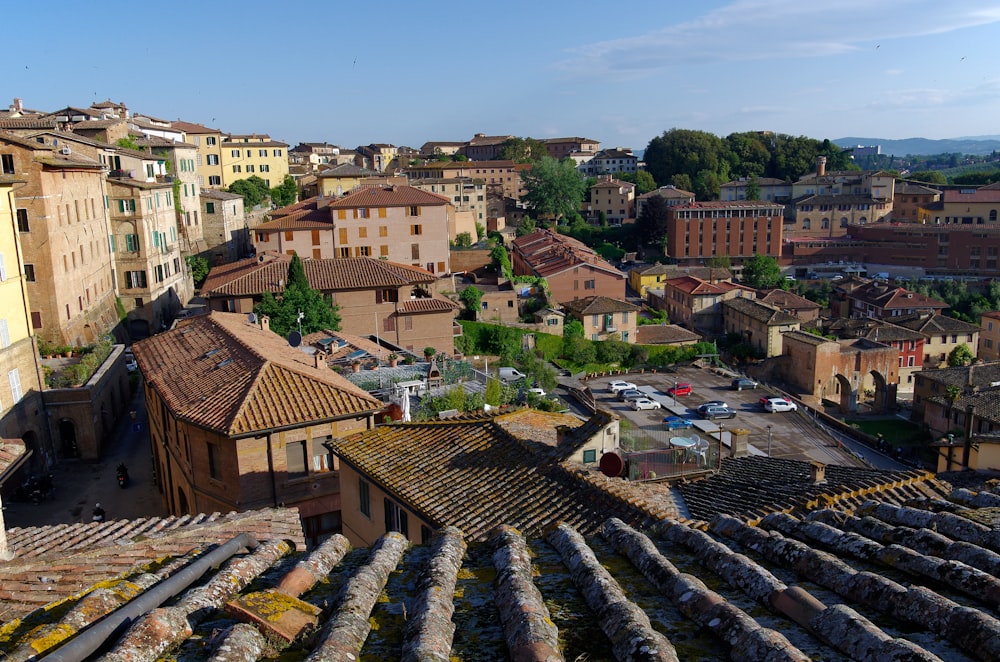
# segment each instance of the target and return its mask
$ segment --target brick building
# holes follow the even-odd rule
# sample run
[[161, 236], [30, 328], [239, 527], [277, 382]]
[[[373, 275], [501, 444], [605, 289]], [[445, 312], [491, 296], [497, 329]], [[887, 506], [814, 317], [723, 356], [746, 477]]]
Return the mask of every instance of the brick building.
[[175, 328], [134, 344], [134, 352], [144, 379], [153, 463], [166, 509], [174, 515], [237, 511], [284, 505], [298, 508], [308, 538], [315, 540], [340, 530], [340, 489], [338, 465], [325, 444], [335, 438], [374, 427], [376, 413], [383, 404], [318, 362], [315, 357], [290, 347], [284, 339], [268, 330], [266, 317], [258, 325], [249, 323], [245, 315], [215, 312], [181, 321]]
[[625, 299], [625, 274], [616, 269], [589, 247], [570, 237], [547, 230], [540, 230], [531, 234], [518, 237], [512, 243], [510, 257], [514, 274], [544, 277], [555, 300], [561, 302], [593, 296], [602, 296], [614, 299]]
[[783, 205], [757, 201], [731, 201], [727, 202], [694, 202], [671, 206], [668, 214], [666, 255], [681, 262], [700, 262], [708, 258], [728, 256], [737, 260], [744, 260], [759, 254], [777, 258], [781, 256], [783, 231]]

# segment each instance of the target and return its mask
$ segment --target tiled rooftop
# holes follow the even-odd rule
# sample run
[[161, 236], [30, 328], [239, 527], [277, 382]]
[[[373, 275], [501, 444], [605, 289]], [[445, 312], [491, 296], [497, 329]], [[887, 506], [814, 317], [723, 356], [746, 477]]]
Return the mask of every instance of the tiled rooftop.
[[779, 289], [772, 289], [761, 296], [758, 292], [758, 300], [777, 307], [784, 310], [817, 310], [822, 307], [817, 303], [791, 292]]
[[589, 247], [573, 238], [544, 229], [533, 233], [516, 238], [513, 243], [515, 249], [529, 266], [540, 276], [545, 277], [560, 273], [579, 265], [586, 264], [624, 280], [624, 274], [616, 269]]
[[702, 340], [700, 335], [677, 325], [671, 324], [660, 325], [654, 324], [647, 324], [636, 327], [636, 344], [670, 344], [697, 341]]
[[[373, 258], [337, 258], [316, 260], [308, 259], [303, 261], [304, 272], [312, 288], [325, 292], [333, 292], [343, 290], [385, 288], [435, 282], [435, 276], [424, 269]], [[283, 291], [288, 272], [290, 256], [280, 256], [273, 259], [266, 259], [262, 262], [256, 257], [213, 268], [202, 287], [205, 296], [254, 296], [267, 292], [278, 293]], [[451, 306], [451, 301], [442, 302]]]
[[717, 296], [736, 289], [741, 289], [747, 292], [749, 297], [753, 297], [754, 289], [727, 281], [710, 282], [690, 275], [665, 280], [663, 283], [691, 295], [702, 295]]
[[799, 319], [772, 306], [746, 297], [738, 297], [721, 302], [723, 306], [746, 315], [753, 319], [764, 323], [770, 326], [780, 326], [800, 323]]
[[[563, 522], [537, 536], [503, 525], [478, 542], [452, 528], [442, 529], [428, 544], [410, 548], [399, 534], [389, 533], [369, 549], [354, 549], [339, 535], [308, 553], [280, 542], [285, 532], [259, 532], [227, 563], [213, 563], [196, 585], [170, 588], [184, 569], [192, 568], [216, 540], [242, 532], [239, 520], [203, 530], [201, 540], [157, 551], [162, 537], [139, 537], [118, 549], [137, 552], [133, 566], [103, 566], [107, 557], [68, 556], [59, 571], [91, 569], [90, 575], [25, 568], [24, 584], [51, 588], [58, 602], [0, 626], [0, 646], [14, 659], [29, 659], [67, 641], [66, 659], [82, 659], [102, 645], [108, 660], [252, 660], [263, 656], [315, 660], [761, 660], [994, 660], [1000, 658], [1000, 624], [995, 613], [1000, 561], [999, 494], [958, 490], [942, 499], [915, 498], [904, 505], [875, 493], [853, 510], [819, 509], [805, 517], [773, 512], [753, 526], [729, 515], [716, 517], [707, 528], [695, 528], [670, 518], [641, 530], [609, 517], [589, 536]], [[169, 590], [175, 593], [158, 609], [140, 605], [134, 597]], [[114, 625], [120, 605], [136, 610], [127, 629], [95, 628], [91, 624]], [[22, 583], [15, 579], [0, 582], [0, 591]], [[70, 576], [92, 582], [80, 587]]]
[[949, 316], [939, 314], [915, 316], [905, 318], [893, 319], [894, 324], [918, 331], [927, 336], [933, 336], [945, 334], [968, 334], [977, 333], [981, 330], [979, 326]]
[[911, 292], [901, 287], [893, 287], [877, 282], [869, 282], [850, 291], [849, 298], [858, 300], [886, 310], [901, 309], [917, 309], [926, 308], [943, 309], [948, 308], [948, 304], [915, 292]]
[[329, 207], [333, 209], [352, 209], [361, 208], [423, 206], [443, 206], [451, 202], [448, 198], [413, 187], [400, 185], [373, 186], [356, 189], [346, 194], [342, 198], [330, 200]]
[[382, 403], [324, 366], [316, 367], [312, 356], [289, 346], [285, 339], [248, 321], [243, 314], [215, 312], [181, 321], [175, 328], [134, 344], [133, 349], [143, 377], [163, 398], [175, 416], [224, 435], [239, 436], [270, 428], [301, 425], [344, 417], [360, 416], [381, 409]]
[[642, 309], [640, 307], [628, 302], [603, 296], [591, 296], [574, 300], [562, 302], [563, 308], [578, 315], [592, 315], [596, 314], [601, 315], [622, 312], [636, 312]]

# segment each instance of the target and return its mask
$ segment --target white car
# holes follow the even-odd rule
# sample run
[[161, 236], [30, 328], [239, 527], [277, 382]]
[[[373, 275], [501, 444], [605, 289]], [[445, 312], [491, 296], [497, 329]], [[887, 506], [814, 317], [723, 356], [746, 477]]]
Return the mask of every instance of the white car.
[[531, 388], [527, 389], [527, 394], [532, 394], [538, 397], [546, 397], [546, 392], [541, 388]]
[[615, 380], [610, 383], [608, 387], [609, 391], [616, 394], [622, 390], [633, 389], [633, 390], [637, 388], [635, 384], [630, 382], [619, 380]]
[[644, 397], [628, 401], [633, 410], [639, 411], [642, 410], [657, 410], [661, 408], [661, 406], [659, 402]]
[[793, 411], [797, 411], [797, 405], [791, 401], [778, 397], [767, 398], [763, 405], [765, 410], [771, 413]]

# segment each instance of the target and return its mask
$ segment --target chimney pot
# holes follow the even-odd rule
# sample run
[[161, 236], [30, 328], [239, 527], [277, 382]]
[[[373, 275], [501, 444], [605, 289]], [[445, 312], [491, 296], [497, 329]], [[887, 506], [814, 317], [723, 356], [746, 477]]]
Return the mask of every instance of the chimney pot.
[[819, 177], [825, 176], [826, 172], [826, 164], [827, 160], [825, 156], [816, 156], [816, 175]]
[[269, 324], [269, 317], [265, 315], [261, 315], [259, 319], [261, 329], [266, 331], [270, 331]]
[[818, 462], [810, 462], [810, 477], [813, 484], [825, 483], [825, 464]]

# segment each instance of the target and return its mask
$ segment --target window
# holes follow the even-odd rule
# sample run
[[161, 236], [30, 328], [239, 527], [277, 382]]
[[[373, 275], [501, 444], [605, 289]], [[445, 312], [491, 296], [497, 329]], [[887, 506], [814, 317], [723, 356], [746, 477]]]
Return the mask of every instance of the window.
[[358, 228], [358, 233], [359, 238], [363, 238], [361, 239], [367, 238], [367, 228], [363, 226]]
[[206, 202], [206, 213], [213, 214], [215, 213], [215, 206], [214, 202]]
[[389, 249], [388, 245], [380, 245], [380, 256], [383, 257], [388, 257], [389, 253]]
[[387, 498], [384, 499], [386, 532], [394, 531], [401, 533], [404, 537], [408, 537], [408, 520], [407, 513], [403, 510], [401, 506]]
[[411, 206], [407, 208], [407, 216], [420, 216], [420, 206]]
[[347, 258], [351, 257], [350, 251], [350, 247], [339, 247], [338, 250], [338, 257], [343, 258]]
[[[0, 281], [4, 281], [7, 279], [6, 275], [6, 271], [4, 257], [2, 253], [0, 253]], [[75, 253], [74, 256], [75, 258]]]
[[13, 403], [17, 403], [21, 399], [23, 395], [20, 382], [18, 369], [15, 369], [8, 371], [8, 377], [13, 400]]
[[255, 166], [251, 164], [250, 164], [246, 166], [246, 172], [250, 173], [255, 172]]
[[262, 172], [269, 172], [269, 166], [268, 164], [264, 164], [259, 166], [259, 171]]
[[26, 233], [30, 231], [30, 226], [29, 226], [27, 210], [25, 209], [17, 209], [16, 211], [18, 231], [22, 233]]
[[410, 225], [410, 232], [411, 236], [422, 235], [422, 225]]
[[0, 170], [4, 174], [15, 174], [14, 159], [13, 154], [4, 154], [0, 156]]
[[586, 290], [590, 290], [595, 289], [595, 280], [591, 279], [593, 280], [588, 280], [584, 282], [584, 289]]
[[596, 463], [596, 449], [591, 449], [589, 450], [584, 450], [583, 455], [583, 461], [585, 464], [590, 463]]
[[267, 157], [268, 153], [267, 149], [260, 149], [259, 148], [258, 153], [260, 157]]
[[221, 184], [221, 177], [219, 176], [209, 176], [209, 185], [212, 186], [220, 186]]
[[[382, 237], [387, 237], [387, 226], [379, 226], [379, 236]], [[379, 210], [382, 211], [384, 210]]]
[[432, 538], [432, 532], [430, 528], [422, 524], [420, 528], [421, 534], [421, 544], [425, 544], [429, 542]]
[[218, 453], [218, 449], [216, 445], [208, 442], [207, 447], [207, 452], [210, 478], [219, 479], [220, 477], [217, 453]]
[[157, 265], [155, 268], [156, 282], [163, 282], [164, 278], [164, 272], [163, 265]]
[[125, 271], [126, 283], [126, 288], [143, 288], [147, 287], [147, 276], [145, 270], [140, 270], [136, 271]]
[[355, 257], [371, 257], [371, 250], [370, 246], [358, 246], [355, 250]]
[[129, 211], [134, 212], [136, 211], [136, 201], [133, 199], [119, 199], [118, 202], [119, 212], [125, 212]]
[[240, 150], [238, 149], [235, 149], [231, 150], [231, 157], [236, 158], [240, 158], [241, 154]]
[[286, 443], [286, 462], [288, 478], [299, 478], [307, 475], [306, 465], [306, 446], [305, 441], [295, 441]]
[[216, 138], [214, 137], [208, 136], [210, 137], [206, 137], [206, 145], [215, 145], [216, 143]]
[[31, 282], [35, 282], [35, 274], [33, 264], [25, 264], [24, 267], [26, 281]]
[[276, 157], [281, 157], [282, 155], [282, 150], [280, 149], [274, 149], [273, 152], [273, 156]]
[[419, 244], [415, 243], [411, 245], [411, 259], [415, 260], [419, 259]]
[[6, 319], [0, 319], [0, 348], [7, 348], [10, 344], [10, 339], [8, 323]]
[[241, 166], [239, 165], [233, 165], [232, 167], [232, 171], [235, 173], [240, 173], [241, 171]]
[[359, 479], [359, 511], [365, 516], [369, 518], [371, 517], [370, 493], [370, 486], [368, 482]]
[[333, 469], [334, 464], [332, 452], [325, 444], [333, 439], [330, 437], [319, 437], [312, 440], [312, 472], [317, 473], [331, 472]]
[[206, 156], [206, 161], [207, 165], [212, 166], [219, 166], [219, 156], [217, 155], [211, 154]]
[[393, 289], [380, 289], [376, 291], [376, 303], [379, 304], [389, 302], [398, 302], [398, 291]]

